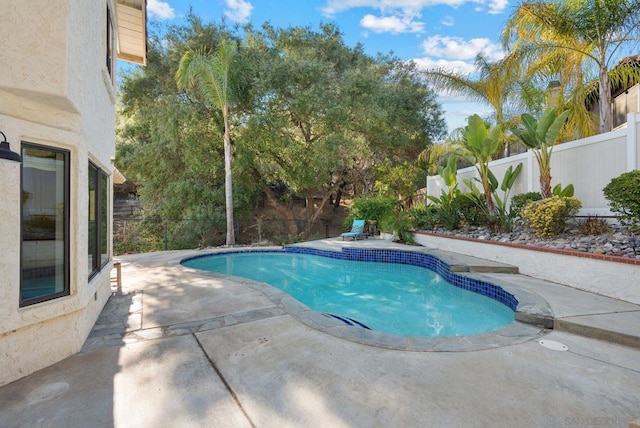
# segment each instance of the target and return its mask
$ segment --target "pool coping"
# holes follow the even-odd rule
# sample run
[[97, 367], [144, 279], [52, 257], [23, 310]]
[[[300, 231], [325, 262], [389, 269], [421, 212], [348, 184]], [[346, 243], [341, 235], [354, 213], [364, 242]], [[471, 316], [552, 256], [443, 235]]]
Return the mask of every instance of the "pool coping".
[[[474, 351], [498, 348], [537, 339], [547, 334], [553, 327], [554, 317], [550, 305], [541, 297], [514, 284], [491, 285], [507, 292], [517, 300], [514, 321], [499, 329], [493, 331], [471, 336], [439, 337], [401, 336], [348, 325], [343, 322], [308, 307], [280, 289], [265, 283], [240, 277], [192, 269], [217, 278], [232, 278], [237, 282], [261, 293], [276, 306], [306, 326], [338, 338], [361, 344], [394, 350], [422, 352], [451, 352]], [[447, 254], [439, 250], [432, 250], [425, 247], [393, 248], [393, 251], [422, 254], [434, 257], [444, 264], [451, 273], [458, 277], [467, 278], [472, 281], [478, 281], [464, 274], [481, 271], [473, 269], [458, 262], [454, 265], [446, 262]], [[188, 260], [227, 253], [265, 252], [314, 253], [314, 251], [290, 251], [294, 248], [314, 249], [321, 252], [331, 251], [306, 243], [280, 248], [230, 248], [226, 251], [209, 252], [180, 260], [180, 266], [185, 269], [191, 269], [181, 264]], [[390, 249], [367, 248], [372, 251], [381, 251]], [[451, 260], [457, 260], [456, 255], [451, 253]]]

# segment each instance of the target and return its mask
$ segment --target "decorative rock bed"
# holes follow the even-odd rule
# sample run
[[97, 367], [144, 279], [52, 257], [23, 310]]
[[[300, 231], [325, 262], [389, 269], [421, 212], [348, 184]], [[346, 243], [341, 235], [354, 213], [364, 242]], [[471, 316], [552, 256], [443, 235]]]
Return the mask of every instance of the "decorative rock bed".
[[584, 235], [576, 228], [569, 228], [564, 234], [549, 238], [540, 238], [535, 236], [533, 232], [526, 230], [521, 226], [516, 226], [511, 233], [500, 233], [492, 232], [488, 227], [469, 227], [451, 231], [439, 228], [431, 232], [441, 235], [446, 235], [471, 238], [482, 240], [512, 243], [529, 246], [577, 251], [581, 252], [614, 256], [636, 259], [640, 259], [640, 236], [636, 236], [627, 229], [617, 226], [612, 226], [612, 231], [598, 235]]

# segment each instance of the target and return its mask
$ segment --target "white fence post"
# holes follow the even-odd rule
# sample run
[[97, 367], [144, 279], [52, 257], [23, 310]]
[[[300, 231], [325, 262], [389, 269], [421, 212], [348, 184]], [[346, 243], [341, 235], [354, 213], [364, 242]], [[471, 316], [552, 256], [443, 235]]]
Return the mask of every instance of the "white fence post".
[[534, 172], [533, 174], [534, 166], [534, 158], [533, 149], [528, 149], [527, 152], [527, 192], [534, 192]]
[[633, 171], [638, 168], [637, 161], [637, 148], [639, 143], [638, 139], [637, 130], [637, 122], [639, 117], [640, 119], [640, 114], [634, 112], [632, 113], [628, 113], [627, 118], [627, 172]]

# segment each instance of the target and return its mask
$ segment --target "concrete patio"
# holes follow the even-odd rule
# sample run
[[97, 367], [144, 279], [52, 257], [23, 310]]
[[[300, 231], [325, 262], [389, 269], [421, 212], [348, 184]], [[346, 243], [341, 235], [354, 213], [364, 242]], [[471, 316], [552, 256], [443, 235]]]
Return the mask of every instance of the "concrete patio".
[[[640, 306], [514, 273], [501, 273], [504, 266], [470, 257], [440, 252], [448, 261], [472, 267], [467, 274], [535, 295], [550, 306], [555, 330], [542, 330], [538, 327], [531, 338], [487, 349], [458, 352], [418, 352], [367, 345], [320, 330], [290, 313], [288, 304], [246, 280], [191, 270], [178, 265], [183, 258], [217, 250], [187, 250], [122, 256], [123, 289], [112, 296], [81, 353], [0, 389], [0, 427], [375, 427], [416, 426], [451, 427], [531, 427], [590, 426], [627, 427], [640, 417]], [[381, 240], [350, 242], [324, 240], [304, 245], [338, 249], [343, 245], [407, 248]], [[542, 346], [538, 341], [553, 345], [557, 342], [569, 348], [563, 351]]]

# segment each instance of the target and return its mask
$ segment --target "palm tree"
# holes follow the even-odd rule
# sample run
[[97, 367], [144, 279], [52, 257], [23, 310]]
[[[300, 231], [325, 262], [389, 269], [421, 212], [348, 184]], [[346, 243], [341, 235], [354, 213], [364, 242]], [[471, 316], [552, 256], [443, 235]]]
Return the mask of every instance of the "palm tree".
[[504, 29], [502, 37], [504, 44], [525, 59], [530, 66], [541, 68], [542, 64], [560, 66], [581, 73], [590, 65], [596, 67], [598, 78], [600, 133], [612, 130], [611, 101], [612, 103], [611, 84], [624, 85], [639, 74], [636, 68], [624, 67], [614, 74], [608, 73], [626, 46], [633, 47], [633, 42], [640, 40], [640, 0], [559, 0], [555, 1], [531, 0], [521, 3], [511, 16]]
[[[508, 56], [498, 61], [493, 62], [481, 53], [476, 57], [475, 64], [479, 76], [466, 75], [441, 68], [432, 69], [425, 72], [428, 79], [436, 88], [445, 92], [464, 96], [472, 101], [487, 104], [492, 107], [494, 113], [496, 125], [500, 125], [503, 130], [514, 124], [510, 117], [509, 110], [513, 102], [526, 103], [531, 98], [522, 92], [529, 87], [523, 82], [522, 83], [518, 57]], [[501, 146], [505, 148], [505, 155], [509, 155], [508, 150], [511, 140], [508, 135], [503, 132], [499, 140]]]
[[456, 150], [453, 144], [447, 144], [433, 143], [428, 146], [418, 154], [417, 159], [419, 166], [423, 167], [426, 171], [426, 176], [432, 176], [437, 174], [439, 164], [447, 155]]
[[197, 86], [203, 95], [221, 109], [224, 127], [224, 135], [225, 193], [226, 221], [227, 228], [226, 245], [235, 245], [234, 228], [232, 179], [232, 154], [229, 127], [229, 102], [232, 97], [231, 82], [231, 71], [236, 51], [236, 44], [225, 39], [220, 42], [217, 50], [213, 53], [202, 50], [188, 50], [183, 54], [175, 77], [178, 87], [182, 89]]

